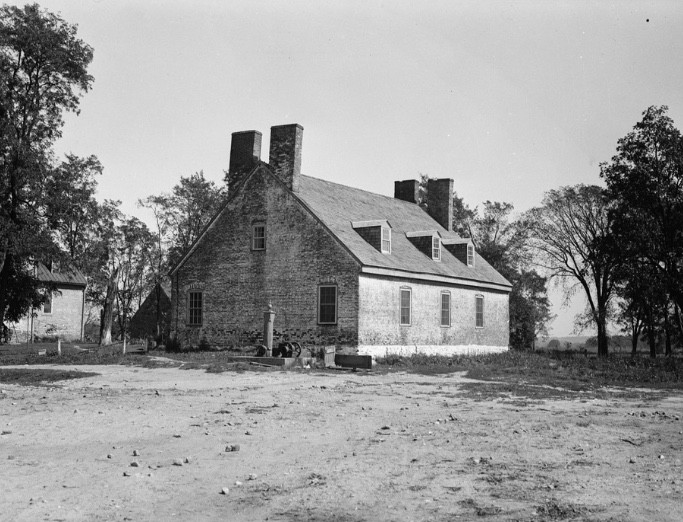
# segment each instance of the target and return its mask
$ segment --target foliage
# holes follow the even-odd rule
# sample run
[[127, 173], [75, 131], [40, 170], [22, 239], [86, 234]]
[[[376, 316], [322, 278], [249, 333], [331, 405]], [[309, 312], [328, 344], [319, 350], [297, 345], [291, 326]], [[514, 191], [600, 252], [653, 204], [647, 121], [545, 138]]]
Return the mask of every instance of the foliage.
[[172, 267], [178, 262], [183, 254], [194, 242], [204, 228], [220, 207], [225, 196], [225, 188], [216, 186], [213, 181], [206, 180], [202, 171], [187, 177], [181, 177], [179, 184], [175, 185], [170, 194], [163, 194], [149, 197], [139, 202], [141, 206], [152, 209], [155, 215], [161, 241], [161, 247], [164, 251], [166, 260], [165, 266]]
[[598, 354], [605, 357], [608, 353], [607, 336], [607, 324], [619, 260], [618, 251], [611, 235], [611, 222], [604, 190], [597, 186], [577, 185], [564, 187], [547, 192], [540, 207], [533, 209], [527, 214], [531, 243], [538, 254], [537, 263], [552, 278], [557, 278], [563, 282], [566, 296], [571, 296], [577, 288], [582, 289], [587, 299], [591, 320], [598, 330]]
[[48, 210], [47, 180], [54, 175], [51, 147], [60, 135], [65, 111], [77, 112], [81, 93], [89, 90], [93, 79], [86, 71], [92, 59], [92, 49], [76, 37], [76, 27], [34, 4], [23, 7], [0, 6], [0, 323], [8, 310], [12, 316], [40, 302], [48, 288], [40, 289], [32, 270], [32, 264], [42, 256], [46, 259], [59, 254], [59, 247], [52, 235]]
[[635, 331], [638, 322], [642, 322], [641, 328], [648, 336], [652, 356], [655, 356], [655, 336], [660, 333], [666, 338], [667, 354], [671, 354], [671, 346], [674, 335], [674, 317], [678, 320], [678, 337], [683, 334], [680, 313], [683, 302], [683, 137], [667, 114], [667, 106], [650, 106], [643, 114], [642, 118], [626, 136], [618, 141], [617, 152], [610, 162], [601, 163], [601, 177], [605, 180], [611, 202], [615, 236], [620, 244], [625, 267], [619, 275], [620, 293], [626, 304], [622, 307], [622, 322]]

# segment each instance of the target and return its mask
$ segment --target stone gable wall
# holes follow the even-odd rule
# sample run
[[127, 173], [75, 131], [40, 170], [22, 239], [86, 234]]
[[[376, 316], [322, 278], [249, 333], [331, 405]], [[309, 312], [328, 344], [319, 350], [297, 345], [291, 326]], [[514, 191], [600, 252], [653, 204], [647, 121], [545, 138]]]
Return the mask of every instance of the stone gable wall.
[[[355, 345], [357, 341], [358, 285], [359, 265], [348, 253], [281, 183], [262, 167], [249, 177], [200, 242], [196, 249], [175, 274], [172, 281], [172, 330], [183, 346], [196, 346], [203, 340], [213, 347], [221, 348], [263, 343], [263, 313], [271, 303], [275, 314], [275, 341], [286, 339], [319, 345]], [[336, 325], [317, 325], [319, 284], [335, 284], [338, 290], [338, 321]], [[187, 325], [188, 296], [190, 291], [201, 291], [203, 296], [203, 324], [198, 326]], [[266, 225], [266, 250], [252, 250], [252, 229], [254, 225]]]

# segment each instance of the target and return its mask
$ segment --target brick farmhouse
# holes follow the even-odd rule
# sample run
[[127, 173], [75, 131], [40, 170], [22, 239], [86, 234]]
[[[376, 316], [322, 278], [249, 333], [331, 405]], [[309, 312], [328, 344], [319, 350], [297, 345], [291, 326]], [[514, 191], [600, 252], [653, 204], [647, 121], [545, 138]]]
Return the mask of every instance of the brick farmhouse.
[[186, 346], [204, 342], [216, 348], [262, 343], [264, 312], [272, 304], [276, 339], [297, 341], [310, 345], [334, 345], [345, 352], [383, 356], [390, 353], [419, 353], [441, 354], [497, 352], [509, 349], [509, 282], [476, 253], [472, 242], [453, 233], [453, 179], [428, 180], [428, 213], [417, 204], [418, 181], [397, 181], [393, 198], [300, 174], [303, 127], [294, 124], [271, 127], [269, 163], [260, 160], [262, 134], [256, 130], [233, 133], [230, 156], [230, 193], [223, 206], [171, 272], [171, 334]]

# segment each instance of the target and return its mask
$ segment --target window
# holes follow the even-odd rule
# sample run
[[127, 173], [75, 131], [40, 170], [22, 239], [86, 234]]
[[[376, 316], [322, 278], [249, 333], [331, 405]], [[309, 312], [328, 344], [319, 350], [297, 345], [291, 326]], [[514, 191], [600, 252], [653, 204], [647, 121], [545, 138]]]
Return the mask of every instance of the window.
[[252, 231], [253, 231], [252, 238], [252, 250], [265, 250], [266, 246], [265, 225], [254, 225]]
[[400, 289], [400, 325], [411, 325], [411, 289]]
[[441, 245], [440, 238], [438, 237], [433, 237], [432, 240], [432, 256], [433, 260], [438, 261], [440, 261], [441, 255]]
[[475, 327], [480, 328], [484, 327], [484, 296], [475, 296]]
[[474, 266], [474, 246], [468, 243], [467, 248], [467, 265], [470, 266]]
[[381, 252], [389, 254], [391, 253], [391, 228], [381, 227]]
[[52, 293], [49, 293], [46, 300], [43, 304], [43, 313], [47, 314], [51, 314], [52, 313], [53, 303], [53, 297]]
[[319, 288], [319, 297], [318, 324], [337, 324], [337, 287], [333, 285], [321, 285]]
[[441, 326], [446, 327], [451, 327], [451, 296], [449, 292], [441, 292]]
[[203, 296], [202, 292], [190, 292], [188, 298], [188, 324], [191, 325], [202, 326], [202, 306]]

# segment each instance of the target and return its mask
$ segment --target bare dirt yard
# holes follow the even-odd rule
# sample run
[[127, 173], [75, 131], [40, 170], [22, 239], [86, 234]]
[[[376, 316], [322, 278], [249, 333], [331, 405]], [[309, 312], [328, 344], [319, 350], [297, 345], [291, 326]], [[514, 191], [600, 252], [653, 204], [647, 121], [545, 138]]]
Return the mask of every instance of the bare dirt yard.
[[423, 375], [406, 371], [356, 372], [307, 369], [280, 371], [228, 371], [221, 373], [175, 367], [24, 365], [0, 367], [0, 519], [9, 521], [210, 520], [250, 521], [509, 520], [681, 521], [683, 514], [683, 395], [677, 390], [599, 388], [594, 392], [466, 379], [462, 372]]

